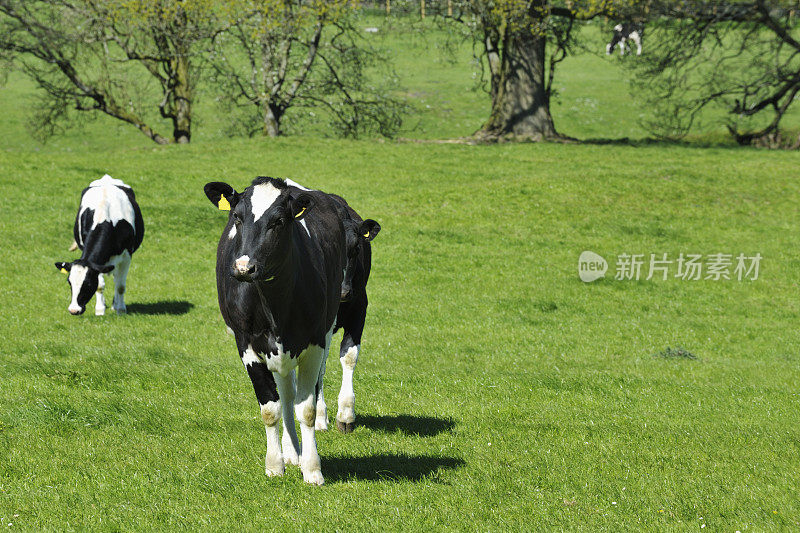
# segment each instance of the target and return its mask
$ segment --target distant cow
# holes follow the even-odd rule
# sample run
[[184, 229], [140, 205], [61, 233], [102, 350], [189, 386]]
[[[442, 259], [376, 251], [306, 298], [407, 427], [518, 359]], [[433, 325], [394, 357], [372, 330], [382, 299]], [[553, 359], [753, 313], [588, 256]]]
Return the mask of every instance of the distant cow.
[[[338, 398], [337, 427], [341, 432], [350, 433], [355, 425], [353, 374], [360, 352], [362, 336], [368, 303], [366, 287], [371, 268], [371, 242], [377, 235], [381, 228], [377, 221], [370, 219], [363, 220], [357, 212], [351, 208], [344, 198], [330, 194], [340, 205], [339, 215], [345, 228], [347, 248], [347, 265], [341, 291], [341, 301], [337, 315], [335, 331], [343, 328], [343, 338], [340, 348], [340, 362], [342, 366], [342, 382]], [[322, 382], [325, 365], [324, 361], [318, 388], [316, 429], [327, 429], [327, 416], [324, 399]], [[290, 180], [285, 181], [291, 185], [304, 190], [308, 189]]]
[[641, 55], [642, 51], [642, 41], [644, 28], [642, 24], [634, 23], [617, 24], [614, 28], [614, 33], [611, 41], [606, 45], [606, 54], [610, 55], [615, 46], [619, 45], [621, 57], [625, 52], [626, 42], [629, 38], [637, 45], [637, 55]]
[[[206, 184], [205, 193], [214, 205], [231, 213], [218, 245], [216, 273], [219, 305], [225, 323], [233, 331], [240, 356], [252, 382], [266, 428], [267, 448], [265, 463], [266, 475], [283, 475], [286, 462], [300, 465], [305, 482], [318, 485], [324, 482], [315, 440], [316, 390], [322, 362], [328, 353], [341, 297], [341, 288], [347, 261], [345, 233], [338, 211], [338, 204], [324, 192], [300, 190], [281, 179], [258, 177], [241, 194], [225, 183], [213, 182]], [[292, 406], [301, 426], [302, 452], [296, 435]], [[278, 425], [283, 415], [285, 432], [280, 440]]]
[[80, 259], [70, 262], [55, 262], [56, 268], [67, 274], [72, 296], [68, 311], [74, 315], [82, 314], [92, 296], [96, 294], [95, 315], [104, 315], [106, 307], [103, 292], [105, 284], [102, 275], [113, 271], [115, 284], [113, 307], [116, 313], [126, 313], [124, 295], [126, 287], [126, 280], [132, 255], [140, 247], [144, 233], [143, 219], [132, 188], [119, 180], [107, 175], [94, 181], [82, 192], [81, 200], [74, 226], [74, 239], [82, 253]]

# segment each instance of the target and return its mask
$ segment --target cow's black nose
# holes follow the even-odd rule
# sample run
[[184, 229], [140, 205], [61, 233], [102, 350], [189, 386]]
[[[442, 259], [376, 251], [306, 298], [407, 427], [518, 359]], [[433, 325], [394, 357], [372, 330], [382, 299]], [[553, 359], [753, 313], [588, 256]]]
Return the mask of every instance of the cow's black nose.
[[351, 288], [345, 288], [343, 287], [341, 291], [340, 298], [341, 302], [346, 302], [350, 300], [351, 294]]

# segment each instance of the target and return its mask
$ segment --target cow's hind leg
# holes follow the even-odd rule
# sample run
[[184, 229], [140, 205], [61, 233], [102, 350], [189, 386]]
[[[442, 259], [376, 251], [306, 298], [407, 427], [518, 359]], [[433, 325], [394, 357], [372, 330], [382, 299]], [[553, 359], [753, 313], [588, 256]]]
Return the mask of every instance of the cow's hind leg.
[[353, 376], [360, 352], [361, 339], [365, 322], [366, 311], [368, 303], [365, 292], [360, 297], [350, 304], [350, 309], [343, 322], [344, 333], [340, 349], [340, 361], [342, 368], [342, 383], [338, 398], [338, 409], [336, 419], [338, 429], [345, 433], [352, 432], [355, 426], [355, 396], [353, 382]]
[[277, 386], [278, 394], [281, 400], [283, 417], [283, 433], [281, 442], [284, 460], [287, 464], [300, 465], [299, 458], [301, 449], [295, 427], [293, 408], [296, 394], [295, 387], [295, 372], [294, 370], [284, 377], [274, 372], [273, 375]]
[[[316, 400], [317, 394], [316, 389], [323, 355], [326, 347], [310, 345], [301, 356], [297, 370], [297, 390], [295, 402], [295, 412], [300, 424], [302, 440], [302, 452], [300, 464], [304, 479], [309, 484], [320, 485], [325, 482], [321, 472], [321, 465], [316, 446], [315, 433]], [[326, 337], [326, 346], [330, 343], [331, 332]]]
[[318, 379], [316, 388], [317, 390], [316, 416], [315, 423], [315, 430], [328, 430], [328, 423], [327, 408], [324, 397], [323, 380], [326, 368], [326, 364], [329, 351], [329, 344], [323, 355]]
[[124, 302], [124, 295], [126, 288], [126, 280], [130, 265], [131, 258], [129, 254], [126, 252], [124, 257], [116, 266], [113, 271], [115, 284], [115, 292], [113, 300], [113, 308], [117, 314], [122, 314], [127, 312], [126, 306]]
[[106, 306], [103, 293], [105, 286], [104, 277], [102, 273], [98, 273], [98, 286], [96, 292], [96, 300], [95, 315], [100, 316], [104, 315], [105, 313]]
[[[268, 369], [262, 357], [255, 352], [251, 345], [245, 343], [237, 337], [237, 344], [240, 348], [241, 357], [253, 385], [260, 408], [261, 416], [265, 426], [267, 441], [267, 450], [265, 458], [265, 473], [269, 476], [278, 476], [283, 475], [285, 470], [284, 461], [280, 445], [279, 424], [281, 417], [281, 402], [272, 373]], [[246, 344], [244, 349], [241, 347]]]

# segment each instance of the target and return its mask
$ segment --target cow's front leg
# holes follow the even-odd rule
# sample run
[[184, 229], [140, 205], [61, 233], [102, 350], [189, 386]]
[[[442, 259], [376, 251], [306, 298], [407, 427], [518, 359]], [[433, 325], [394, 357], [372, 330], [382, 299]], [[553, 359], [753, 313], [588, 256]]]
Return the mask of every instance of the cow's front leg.
[[295, 398], [295, 371], [291, 371], [287, 376], [282, 376], [277, 373], [273, 373], [279, 396], [281, 400], [283, 419], [283, 433], [281, 442], [284, 460], [287, 464], [299, 465], [300, 447], [295, 427], [293, 410]]
[[[324, 479], [321, 472], [321, 465], [316, 446], [315, 434], [316, 400], [316, 390], [322, 359], [324, 352], [324, 347], [311, 345], [301, 354], [297, 370], [297, 392], [295, 402], [295, 412], [300, 424], [302, 440], [302, 452], [300, 460], [300, 464], [304, 479], [308, 483], [316, 485], [324, 484]], [[330, 343], [330, 334], [326, 342]]]
[[122, 314], [127, 312], [126, 306], [124, 302], [124, 295], [126, 288], [126, 280], [131, 260], [130, 256], [126, 252], [126, 257], [121, 260], [116, 266], [113, 271], [115, 284], [115, 292], [113, 300], [113, 308], [117, 314]]
[[624, 38], [622, 38], [619, 43], [620, 51], [620, 55], [623, 56], [624, 56], [625, 49], [625, 45], [626, 39]]
[[[240, 351], [243, 363], [252, 382], [260, 408], [261, 416], [265, 426], [267, 441], [267, 450], [265, 458], [265, 472], [267, 476], [282, 476], [285, 470], [284, 461], [280, 445], [279, 424], [281, 417], [281, 402], [272, 373], [268, 369], [262, 357], [255, 352], [251, 345], [247, 344], [245, 349]], [[237, 345], [245, 344], [237, 338]]]
[[105, 312], [106, 306], [103, 293], [105, 286], [104, 277], [102, 273], [98, 273], [98, 286], [96, 292], [96, 301], [95, 314], [98, 316], [102, 316]]

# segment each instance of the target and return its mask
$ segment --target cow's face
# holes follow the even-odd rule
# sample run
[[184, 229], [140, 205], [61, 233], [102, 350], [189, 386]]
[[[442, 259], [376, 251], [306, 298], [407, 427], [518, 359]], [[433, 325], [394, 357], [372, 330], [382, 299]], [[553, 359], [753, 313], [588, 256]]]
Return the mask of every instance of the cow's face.
[[238, 193], [225, 183], [213, 182], [205, 186], [206, 196], [221, 209], [229, 208], [232, 226], [226, 237], [234, 248], [233, 262], [230, 266], [230, 272], [237, 279], [244, 282], [261, 281], [265, 282], [273, 280], [288, 257], [292, 244], [292, 225], [302, 220], [313, 206], [313, 198], [307, 193], [300, 193], [296, 197], [291, 194], [284, 181], [272, 178], [257, 178], [244, 192]]
[[356, 274], [359, 270], [359, 263], [363, 256], [363, 252], [365, 245], [376, 237], [381, 228], [378, 222], [371, 219], [367, 219], [360, 223], [350, 220], [345, 223], [345, 231], [347, 243], [347, 263], [341, 290], [341, 301], [345, 302], [351, 299], [354, 282], [361, 283], [361, 280], [355, 280]]
[[56, 268], [67, 275], [67, 279], [71, 289], [71, 300], [68, 310], [72, 315], [79, 315], [84, 312], [87, 304], [97, 290], [99, 282], [99, 275], [109, 272], [115, 267], [95, 265], [84, 260], [77, 260], [71, 263], [61, 262], [55, 263]]

